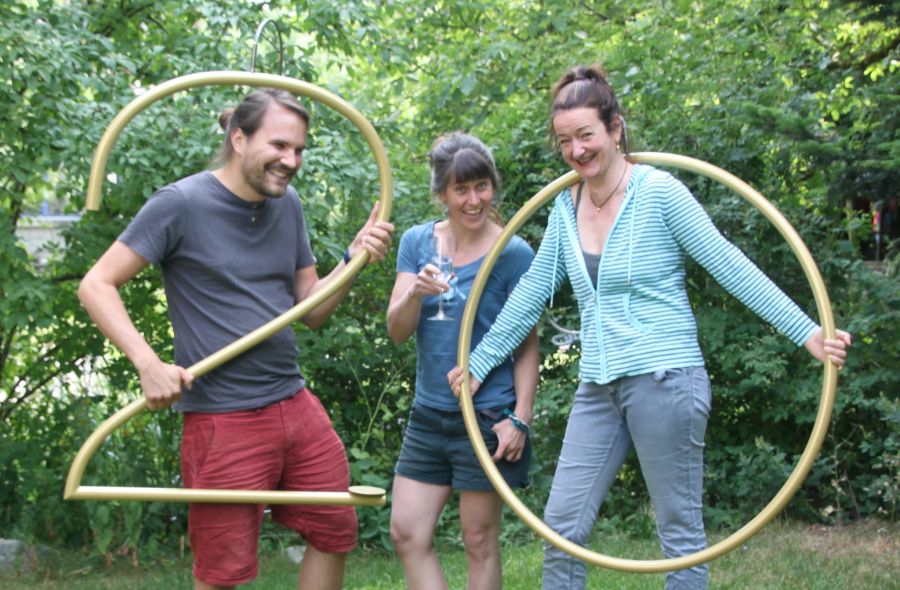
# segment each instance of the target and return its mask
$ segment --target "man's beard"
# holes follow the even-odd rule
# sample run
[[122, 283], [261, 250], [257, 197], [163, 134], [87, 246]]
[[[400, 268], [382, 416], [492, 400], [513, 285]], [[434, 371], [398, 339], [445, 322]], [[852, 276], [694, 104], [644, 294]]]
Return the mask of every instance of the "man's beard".
[[[245, 166], [243, 173], [245, 182], [259, 194], [267, 198], [279, 198], [283, 197], [289, 184], [296, 172], [284, 167], [281, 167], [276, 164], [270, 164], [262, 167], [261, 173], [257, 167]], [[275, 189], [269, 188], [265, 182], [269, 174], [269, 170], [278, 170], [286, 174], [284, 181], [284, 187], [279, 187]]]

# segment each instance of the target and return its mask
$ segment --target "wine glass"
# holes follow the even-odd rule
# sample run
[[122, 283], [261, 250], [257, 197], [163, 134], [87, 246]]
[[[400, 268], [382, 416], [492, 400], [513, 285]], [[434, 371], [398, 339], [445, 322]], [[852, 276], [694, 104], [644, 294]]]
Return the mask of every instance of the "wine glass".
[[[433, 254], [432, 263], [439, 269], [440, 274], [437, 278], [448, 283], [453, 273], [451, 254], [453, 245], [452, 238], [449, 234], [445, 235], [433, 234]], [[438, 293], [438, 313], [426, 319], [438, 321], [451, 320], [454, 318], [445, 314], [443, 309], [444, 293]]]

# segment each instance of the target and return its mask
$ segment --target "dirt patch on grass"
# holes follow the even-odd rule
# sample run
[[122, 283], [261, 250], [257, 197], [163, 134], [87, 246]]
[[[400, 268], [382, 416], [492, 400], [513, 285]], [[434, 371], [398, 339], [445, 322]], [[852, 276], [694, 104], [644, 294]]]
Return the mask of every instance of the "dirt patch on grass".
[[850, 557], [862, 554], [883, 558], [886, 566], [892, 563], [900, 567], [900, 524], [869, 520], [861, 522], [843, 525], [826, 526], [822, 525], [812, 525], [793, 533], [797, 548], [812, 550], [830, 558]]

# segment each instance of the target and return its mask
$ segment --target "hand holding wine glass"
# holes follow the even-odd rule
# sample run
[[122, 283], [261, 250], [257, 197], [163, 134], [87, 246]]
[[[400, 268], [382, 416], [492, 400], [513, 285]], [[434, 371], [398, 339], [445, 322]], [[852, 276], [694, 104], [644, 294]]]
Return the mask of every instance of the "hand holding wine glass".
[[[443, 235], [435, 233], [433, 236], [433, 253], [432, 264], [438, 269], [439, 275], [434, 278], [448, 283], [453, 273], [452, 262], [452, 252], [453, 248], [452, 237], [448, 234]], [[438, 294], [438, 312], [434, 315], [427, 319], [439, 321], [454, 319], [452, 317], [445, 314], [443, 309], [444, 293]]]

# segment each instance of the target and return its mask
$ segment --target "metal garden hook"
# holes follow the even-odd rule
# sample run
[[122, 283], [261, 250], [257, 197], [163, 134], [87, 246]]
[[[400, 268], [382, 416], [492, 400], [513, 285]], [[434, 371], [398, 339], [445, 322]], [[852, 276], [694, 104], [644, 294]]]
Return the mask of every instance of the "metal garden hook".
[[579, 340], [580, 336], [580, 331], [565, 328], [558, 324], [550, 314], [548, 309], [546, 316], [546, 321], [558, 332], [550, 337], [551, 343], [561, 350], [566, 350]]
[[266, 19], [261, 22], [256, 31], [254, 39], [250, 69], [251, 73], [255, 72], [255, 68], [258, 48], [263, 31], [268, 24], [272, 24], [275, 28], [278, 42], [279, 58], [279, 74], [284, 76], [284, 52], [281, 32], [277, 22], [271, 19]]

